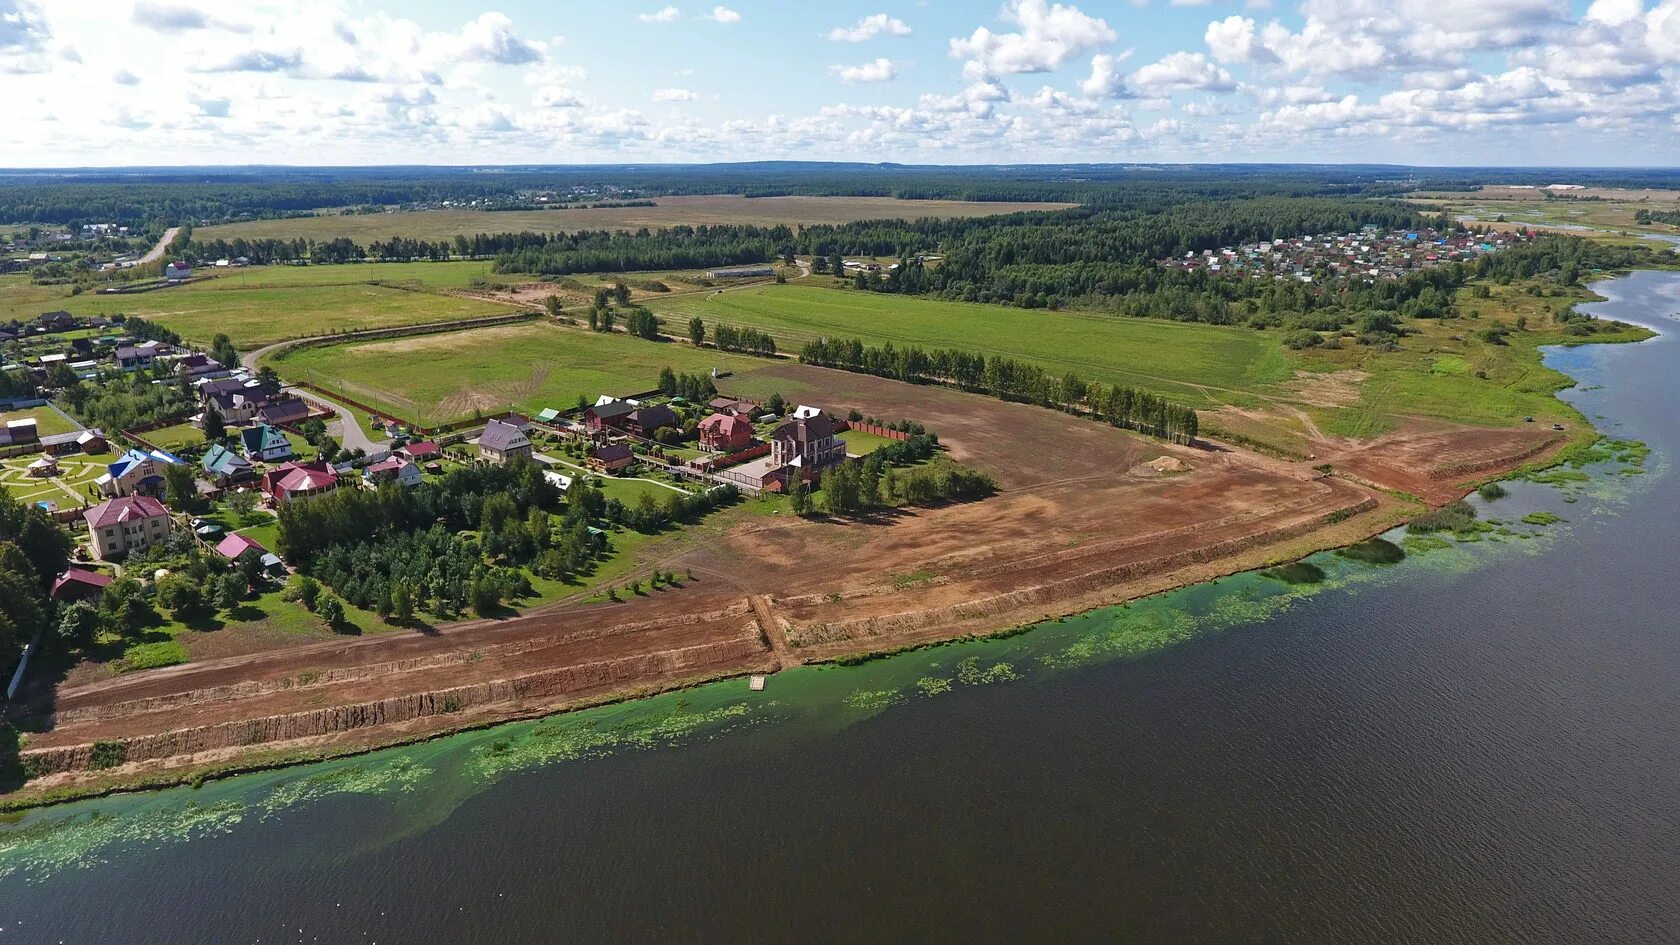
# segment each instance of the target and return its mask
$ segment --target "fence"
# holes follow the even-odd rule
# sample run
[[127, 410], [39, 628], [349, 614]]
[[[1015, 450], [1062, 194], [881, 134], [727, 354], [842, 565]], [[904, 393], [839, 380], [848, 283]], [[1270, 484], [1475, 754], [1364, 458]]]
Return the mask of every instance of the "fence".
[[905, 440], [911, 437], [909, 433], [859, 421], [843, 421], [843, 429], [856, 430], [860, 432], [895, 440]]

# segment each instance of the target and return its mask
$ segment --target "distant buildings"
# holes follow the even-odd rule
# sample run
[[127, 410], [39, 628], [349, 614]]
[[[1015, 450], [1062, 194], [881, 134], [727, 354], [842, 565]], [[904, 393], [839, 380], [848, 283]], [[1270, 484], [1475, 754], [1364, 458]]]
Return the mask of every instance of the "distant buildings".
[[1223, 247], [1217, 250], [1190, 251], [1181, 257], [1159, 261], [1163, 267], [1202, 271], [1223, 277], [1298, 281], [1308, 283], [1346, 279], [1373, 281], [1399, 278], [1412, 272], [1471, 259], [1530, 241], [1526, 231], [1476, 233], [1455, 231], [1443, 233], [1432, 229], [1383, 231], [1370, 226], [1358, 233], [1315, 235]]
[[707, 270], [706, 277], [710, 279], [731, 279], [766, 278], [774, 275], [774, 267], [767, 265], [757, 265]]

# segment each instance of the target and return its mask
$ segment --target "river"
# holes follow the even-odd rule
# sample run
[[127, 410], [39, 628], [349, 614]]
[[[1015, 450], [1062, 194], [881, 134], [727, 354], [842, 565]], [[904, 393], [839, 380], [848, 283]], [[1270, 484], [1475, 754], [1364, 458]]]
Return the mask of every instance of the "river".
[[1679, 274], [1638, 273], [1597, 286], [1610, 299], [1586, 309], [1666, 331], [1645, 344], [1555, 349], [1547, 358], [1582, 384], [1565, 395], [1609, 435], [1651, 446], [1509, 487], [1510, 496], [1477, 506], [1487, 524], [1474, 542], [1388, 535], [1411, 553], [1396, 565], [1318, 554], [1326, 581], [1307, 586], [1249, 574], [991, 640], [960, 643], [848, 667], [800, 668], [752, 694], [741, 681], [341, 761], [30, 812], [0, 824], [0, 943], [362, 943], [1072, 941], [1191, 943], [1671, 943], [1680, 925], [1680, 498], [1668, 473], [1680, 446]]

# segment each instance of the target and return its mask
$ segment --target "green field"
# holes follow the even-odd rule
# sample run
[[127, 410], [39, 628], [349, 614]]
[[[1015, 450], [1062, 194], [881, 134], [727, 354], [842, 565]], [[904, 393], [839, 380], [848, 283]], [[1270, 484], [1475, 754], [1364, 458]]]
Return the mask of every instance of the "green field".
[[859, 430], [853, 429], [839, 434], [846, 444], [848, 455], [865, 456], [882, 447], [899, 441]]
[[175, 451], [201, 445], [205, 442], [201, 428], [196, 424], [188, 422], [179, 423], [137, 435], [166, 451]]
[[65, 508], [78, 507], [85, 501], [95, 501], [88, 494], [88, 488], [98, 477], [106, 472], [108, 466], [116, 457], [111, 454], [88, 455], [74, 454], [58, 457], [60, 475], [38, 479], [27, 474], [27, 466], [43, 457], [37, 453], [0, 460], [0, 487], [22, 501], [31, 502], [50, 500]]
[[69, 432], [77, 428], [57, 411], [46, 405], [30, 408], [10, 411], [0, 411], [0, 425], [16, 420], [35, 419], [39, 437]]
[[708, 373], [713, 367], [742, 373], [764, 362], [744, 356], [697, 350], [686, 344], [649, 342], [621, 334], [605, 335], [538, 322], [466, 331], [281, 352], [271, 363], [288, 379], [308, 381], [376, 407], [396, 417], [430, 426], [511, 407], [532, 412], [548, 407], [570, 409], [582, 395], [592, 401], [601, 393], [625, 395], [653, 389], [663, 366], [684, 373]]
[[41, 312], [63, 308], [78, 316], [134, 314], [165, 324], [188, 340], [206, 342], [220, 331], [228, 334], [236, 345], [247, 348], [287, 339], [359, 329], [386, 327], [507, 313], [514, 309], [506, 305], [445, 294], [445, 290], [466, 288], [473, 279], [489, 277], [489, 262], [460, 262], [456, 263], [388, 263], [332, 266], [266, 267], [222, 270], [201, 282], [139, 294], [105, 295], [87, 292], [72, 296], [68, 286], [36, 286], [17, 276], [0, 277], [0, 320], [37, 318]]
[[1286, 379], [1291, 369], [1274, 333], [1142, 319], [931, 300], [894, 295], [790, 284], [668, 299], [646, 298], [642, 302], [665, 317], [669, 330], [677, 331], [695, 314], [707, 322], [756, 327], [770, 332], [782, 347], [795, 352], [803, 342], [819, 337], [860, 338], [867, 343], [960, 348], [989, 355], [1002, 355], [1036, 363], [1056, 372], [1073, 371], [1086, 379], [1153, 389], [1195, 403], [1244, 401], [1254, 388]]

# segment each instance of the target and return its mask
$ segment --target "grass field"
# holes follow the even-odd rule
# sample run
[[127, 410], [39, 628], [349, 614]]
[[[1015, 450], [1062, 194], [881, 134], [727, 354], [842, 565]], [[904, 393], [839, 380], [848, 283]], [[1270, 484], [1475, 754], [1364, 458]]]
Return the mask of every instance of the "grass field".
[[685, 344], [648, 342], [621, 334], [606, 335], [538, 323], [282, 352], [272, 363], [287, 379], [306, 380], [367, 403], [393, 415], [429, 426], [511, 406], [534, 412], [545, 407], [570, 408], [581, 395], [593, 400], [600, 393], [629, 394], [654, 388], [662, 367], [685, 373], [708, 373], [713, 367], [740, 372], [750, 370], [763, 362], [743, 356], [697, 350]]
[[1274, 333], [1142, 319], [929, 300], [894, 295], [790, 284], [663, 300], [652, 298], [643, 301], [675, 327], [696, 314], [707, 322], [756, 327], [770, 332], [784, 348], [796, 352], [801, 343], [817, 337], [860, 338], [868, 343], [957, 348], [1032, 361], [1058, 373], [1072, 371], [1087, 379], [1149, 388], [1195, 403], [1243, 401], [1254, 388], [1288, 378], [1291, 369]]
[[165, 451], [174, 451], [203, 444], [205, 441], [201, 428], [196, 424], [187, 421], [147, 432], [139, 435]]
[[39, 437], [69, 432], [77, 428], [57, 411], [45, 405], [38, 407], [9, 411], [0, 411], [0, 425], [16, 420], [35, 419]]
[[749, 198], [736, 195], [658, 197], [655, 207], [513, 211], [438, 210], [367, 215], [338, 215], [246, 222], [200, 228], [194, 234], [197, 239], [313, 238], [320, 240], [346, 236], [359, 243], [396, 236], [433, 240], [480, 233], [531, 232], [572, 232], [580, 230], [628, 230], [685, 225], [743, 224], [768, 226], [779, 225], [836, 224], [870, 219], [936, 217], [974, 217], [1028, 210], [1061, 209], [1072, 204], [977, 202], [945, 200], [903, 200], [887, 197], [820, 197], [796, 196]]
[[1680, 228], [1662, 224], [1638, 224], [1634, 219], [1637, 209], [1674, 211], [1680, 204], [1680, 192], [1671, 191], [1594, 188], [1567, 194], [1595, 199], [1549, 199], [1543, 190], [1492, 186], [1471, 192], [1420, 192], [1409, 196], [1423, 206], [1435, 210], [1446, 210], [1457, 216], [1473, 217], [1478, 223], [1506, 230], [1525, 224], [1540, 228], [1552, 228], [1565, 233], [1621, 245], [1658, 243], [1671, 246]]
[[78, 316], [134, 314], [165, 324], [188, 340], [206, 342], [218, 332], [226, 332], [236, 345], [247, 348], [291, 338], [360, 329], [424, 323], [510, 312], [510, 306], [444, 294], [437, 291], [467, 287], [474, 278], [488, 278], [489, 262], [391, 263], [329, 266], [269, 267], [222, 271], [213, 278], [183, 286], [130, 295], [71, 294], [67, 286], [42, 287], [14, 276], [0, 277], [0, 320], [36, 318], [43, 311], [63, 308]]
[[20, 500], [31, 503], [46, 500], [56, 501], [61, 507], [79, 507], [83, 500], [94, 501], [87, 494], [87, 487], [102, 474], [115, 458], [112, 454], [87, 455], [79, 454], [66, 455], [58, 458], [60, 474], [54, 477], [37, 478], [27, 475], [27, 466], [43, 457], [38, 452], [0, 460], [0, 486]]
[[899, 441], [894, 440], [864, 431], [854, 429], [845, 431], [840, 435], [846, 444], [848, 455], [865, 456], [882, 447]]

